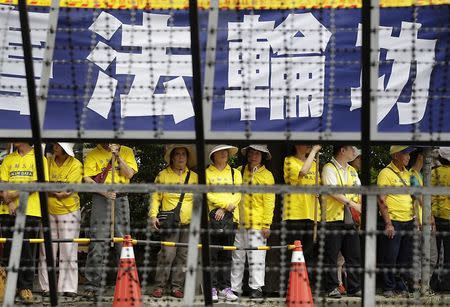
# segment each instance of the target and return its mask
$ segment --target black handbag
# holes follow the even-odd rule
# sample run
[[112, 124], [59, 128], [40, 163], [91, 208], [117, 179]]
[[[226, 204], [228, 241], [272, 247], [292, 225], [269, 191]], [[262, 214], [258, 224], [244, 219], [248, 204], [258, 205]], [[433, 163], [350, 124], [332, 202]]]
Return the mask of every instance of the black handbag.
[[[182, 204], [184, 199], [185, 194], [184, 192], [180, 194], [180, 197], [176, 207], [174, 209], [165, 211], [161, 211], [156, 215], [160, 225], [159, 228], [167, 230], [171, 229], [175, 229], [179, 227], [180, 223], [180, 213]], [[189, 180], [190, 176], [190, 170], [189, 170], [186, 176], [184, 184], [187, 184]]]
[[[215, 215], [217, 211], [220, 208], [216, 208], [209, 212], [209, 221], [210, 219], [209, 228], [212, 230], [216, 233], [222, 232], [226, 232], [234, 229], [233, 217], [233, 213], [226, 210], [224, 215], [222, 219], [220, 220], [216, 220]], [[232, 180], [233, 186], [234, 184], [234, 170], [235, 169], [231, 168]]]

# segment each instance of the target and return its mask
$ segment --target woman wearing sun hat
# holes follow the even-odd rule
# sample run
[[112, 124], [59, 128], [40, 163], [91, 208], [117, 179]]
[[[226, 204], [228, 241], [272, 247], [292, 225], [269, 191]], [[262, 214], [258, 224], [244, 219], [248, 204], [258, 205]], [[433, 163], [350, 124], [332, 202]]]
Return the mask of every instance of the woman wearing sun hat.
[[[275, 193], [254, 193], [252, 194], [244, 194], [244, 198], [240, 214], [244, 221], [240, 221], [243, 228], [238, 231], [236, 235], [234, 245], [243, 248], [255, 248], [259, 246], [265, 246], [270, 233], [275, 203]], [[242, 293], [242, 282], [244, 275], [245, 262], [247, 257], [249, 265], [249, 285], [251, 289], [250, 299], [259, 299], [263, 297], [262, 293], [265, 277], [265, 261], [266, 251], [254, 251], [237, 250], [233, 252], [232, 259], [231, 284], [233, 292]], [[242, 156], [245, 156], [245, 164], [239, 169], [243, 175], [243, 183], [253, 185], [271, 185], [275, 184], [273, 174], [265, 166], [266, 162], [271, 159], [271, 155], [266, 145], [258, 145], [254, 144], [241, 149]]]
[[[156, 192], [152, 194], [150, 214], [152, 228], [158, 230], [162, 227], [166, 232], [161, 232], [162, 240], [171, 242], [188, 243], [189, 239], [189, 226], [191, 218], [193, 203], [193, 193], [178, 193]], [[167, 247], [163, 246], [158, 254], [157, 269], [155, 280], [156, 286], [152, 292], [152, 296], [158, 298], [162, 297], [167, 286], [171, 286], [170, 294], [178, 299], [184, 296], [183, 290], [184, 286], [185, 274], [183, 270], [186, 265], [187, 253], [187, 248]], [[162, 170], [156, 178], [155, 183], [164, 184], [198, 184], [198, 175], [189, 169], [196, 165], [196, 154], [192, 145], [178, 144], [166, 145], [164, 158], [168, 165], [168, 167]], [[173, 209], [179, 221], [178, 229], [164, 229], [164, 223], [157, 218], [160, 211], [168, 211]], [[169, 280], [171, 274], [171, 285], [167, 284]]]
[[[80, 199], [77, 192], [48, 192], [48, 207], [52, 236], [53, 239], [64, 238], [79, 238], [81, 212], [80, 211]], [[66, 143], [60, 142], [53, 144], [53, 154], [48, 158], [49, 178], [49, 182], [72, 183], [81, 183], [83, 174], [83, 167], [81, 162], [74, 157], [73, 143]], [[54, 260], [59, 250], [59, 274], [57, 291], [66, 296], [73, 297], [77, 295], [78, 279], [78, 263], [77, 259], [78, 247], [76, 243], [57, 243], [53, 244]], [[40, 286], [44, 295], [48, 295], [49, 287], [44, 246], [42, 243], [40, 249], [40, 257], [38, 277]]]
[[[235, 230], [239, 221], [239, 205], [241, 198], [241, 193], [229, 193], [216, 192], [212, 193], [207, 193], [207, 199], [209, 210], [210, 227], [211, 229], [210, 234], [211, 244], [216, 245], [230, 246], [234, 244], [235, 234]], [[230, 145], [217, 145], [210, 150], [209, 158], [212, 163], [206, 168], [206, 183], [209, 185], [242, 185], [242, 177], [240, 171], [231, 167], [228, 163], [230, 157], [235, 155], [238, 151], [238, 148]], [[218, 295], [224, 298], [228, 301], [236, 301], [238, 298], [231, 289], [230, 274], [232, 259], [231, 251], [227, 251], [218, 249], [211, 249], [211, 256], [212, 267], [218, 268], [212, 270], [212, 295], [213, 301], [218, 301]], [[223, 230], [218, 228], [223, 226]]]

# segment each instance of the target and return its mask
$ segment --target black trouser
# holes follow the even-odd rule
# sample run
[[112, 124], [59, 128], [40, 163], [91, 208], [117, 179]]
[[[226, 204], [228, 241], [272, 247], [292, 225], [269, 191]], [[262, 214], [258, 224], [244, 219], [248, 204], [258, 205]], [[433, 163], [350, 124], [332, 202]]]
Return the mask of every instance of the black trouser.
[[[413, 261], [413, 245], [415, 224], [414, 220], [406, 221], [407, 222], [392, 221], [395, 231], [395, 236], [391, 239], [382, 234], [382, 264], [384, 269], [388, 269], [383, 273], [384, 283], [384, 291], [414, 291], [414, 283], [411, 272]], [[396, 269], [405, 269], [406, 271], [398, 274], [392, 271]]]
[[[213, 268], [211, 272], [212, 287], [217, 289], [218, 291], [227, 288], [231, 288], [231, 280], [230, 282], [231, 275], [232, 255], [232, 251], [228, 251], [220, 249], [211, 249], [211, 267]], [[235, 238], [235, 232], [237, 228], [237, 224], [234, 224], [234, 230], [224, 233], [218, 233], [211, 230], [210, 240], [210, 244], [214, 245], [233, 246]]]
[[[303, 253], [305, 258], [305, 262], [308, 272], [310, 283], [312, 286], [314, 283], [315, 271], [314, 250], [313, 233], [313, 229], [314, 221], [307, 219], [300, 220], [285, 220], [286, 236], [286, 240], [285, 244], [294, 244], [294, 241], [299, 240], [301, 241]], [[285, 281], [287, 287], [289, 280], [290, 268], [291, 266], [292, 250], [289, 250], [287, 254], [286, 260]]]
[[[294, 244], [294, 241], [299, 240], [301, 241], [303, 253], [308, 268], [308, 264], [312, 263], [313, 257], [314, 244], [313, 239], [313, 229], [314, 221], [307, 219], [301, 220], [285, 220], [285, 226], [287, 231], [286, 236], [286, 244]], [[290, 257], [288, 260], [290, 264]], [[292, 254], [292, 252], [289, 253]]]
[[[31, 244], [28, 242], [24, 241], [22, 245], [22, 251], [20, 261], [20, 266], [18, 274], [17, 286], [17, 290], [28, 289], [32, 290], [35, 273], [35, 256], [37, 244]], [[41, 218], [32, 216], [26, 216], [25, 230], [23, 238], [26, 239], [38, 238]], [[12, 238], [13, 236], [15, 220], [15, 216], [9, 215], [0, 215], [1, 233], [3, 237]], [[7, 242], [4, 247], [4, 251], [2, 259], [3, 265], [7, 266], [9, 261], [9, 257], [11, 249], [11, 242]]]
[[[435, 217], [436, 231], [437, 229], [436, 238], [437, 248], [438, 254], [438, 258], [441, 254], [441, 245], [443, 245], [444, 251], [443, 268], [443, 272], [435, 272], [434, 274], [440, 275], [439, 278], [441, 281], [438, 290], [443, 291], [450, 291], [450, 236], [448, 233], [450, 230], [450, 220]], [[440, 264], [440, 257], [436, 263]], [[447, 232], [446, 236], [443, 232]]]
[[347, 292], [351, 294], [355, 293], [361, 289], [360, 282], [360, 273], [357, 271], [361, 268], [360, 239], [358, 232], [353, 225], [345, 225], [343, 221], [335, 221], [333, 222], [327, 222], [325, 226], [326, 234], [325, 239], [324, 263], [326, 271], [326, 290], [331, 291], [339, 286], [339, 282], [337, 274], [337, 259], [340, 250], [345, 260], [345, 266], [347, 274]]

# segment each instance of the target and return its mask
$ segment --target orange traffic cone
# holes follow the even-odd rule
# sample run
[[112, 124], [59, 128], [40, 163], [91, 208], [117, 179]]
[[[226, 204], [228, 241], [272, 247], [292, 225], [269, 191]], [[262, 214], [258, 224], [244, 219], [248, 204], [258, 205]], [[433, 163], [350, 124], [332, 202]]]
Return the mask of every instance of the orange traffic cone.
[[294, 243], [295, 247], [292, 254], [291, 266], [288, 289], [287, 291], [286, 306], [303, 306], [301, 307], [310, 306], [314, 306], [313, 301], [311, 289], [309, 283], [308, 273], [307, 270], [302, 249], [301, 241], [295, 241]]
[[121, 252], [121, 256], [117, 278], [114, 295], [113, 306], [117, 307], [134, 306], [143, 306], [141, 290], [134, 254], [131, 237], [132, 236], [126, 234]]

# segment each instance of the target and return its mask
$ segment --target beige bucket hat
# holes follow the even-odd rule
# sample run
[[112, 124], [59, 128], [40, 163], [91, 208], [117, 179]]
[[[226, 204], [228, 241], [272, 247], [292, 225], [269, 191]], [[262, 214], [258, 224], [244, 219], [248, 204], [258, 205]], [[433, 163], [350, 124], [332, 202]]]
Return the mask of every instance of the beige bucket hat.
[[247, 150], [249, 149], [253, 149], [261, 152], [265, 154], [266, 155], [266, 159], [269, 160], [272, 158], [271, 154], [267, 146], [268, 145], [258, 144], [252, 144], [248, 146], [241, 149], [241, 154], [244, 156], [248, 155], [247, 154]]
[[187, 144], [170, 144], [165, 146], [165, 152], [164, 159], [169, 165], [170, 163], [170, 156], [172, 151], [176, 148], [184, 148], [187, 150], [188, 154], [188, 159], [187, 164], [189, 168], [190, 168], [194, 167], [197, 163], [196, 151], [193, 145]]

